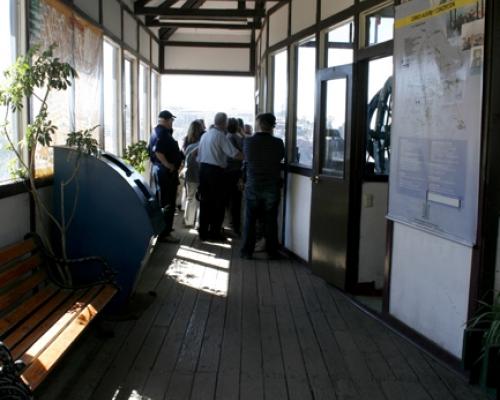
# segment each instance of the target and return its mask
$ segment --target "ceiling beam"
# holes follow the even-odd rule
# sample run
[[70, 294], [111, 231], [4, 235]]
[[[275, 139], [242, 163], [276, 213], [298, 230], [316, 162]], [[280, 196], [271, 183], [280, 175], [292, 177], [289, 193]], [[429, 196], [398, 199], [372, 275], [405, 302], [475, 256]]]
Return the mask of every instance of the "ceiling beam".
[[164, 17], [179, 19], [239, 19], [259, 17], [265, 17], [265, 12], [263, 9], [255, 10], [219, 9], [194, 9], [182, 8], [176, 9], [172, 8], [144, 7], [137, 6], [135, 9], [135, 15], [144, 15]]
[[[175, 27], [171, 28], [165, 27], [164, 28], [160, 28], [160, 40], [165, 41], [167, 40], [175, 33], [176, 29]], [[200, 7], [204, 4], [206, 0], [187, 0], [182, 6], [181, 8], [191, 9]], [[169, 6], [169, 1], [168, 0], [161, 4], [162, 7]]]
[[264, 18], [265, 14], [265, 1], [267, 0], [256, 0], [255, 7], [255, 11], [261, 11], [264, 15], [256, 17], [254, 20], [256, 25], [256, 28], [259, 30], [262, 25], [262, 19]]
[[[223, 24], [215, 23], [211, 24], [199, 23], [187, 22], [189, 23], [175, 22], [170, 22], [166, 23], [156, 21], [158, 22], [146, 25], [150, 27], [154, 27], [169, 28], [169, 29], [176, 28], [187, 28], [208, 29], [212, 29], [243, 30], [252, 30], [254, 27], [254, 23], [251, 22], [244, 25], [238, 24]], [[163, 37], [162, 40], [166, 40], [165, 38], [166, 32]]]
[[172, 6], [178, 2], [178, 0], [165, 0], [159, 5], [158, 6], [158, 7], [167, 8]]
[[152, 0], [136, 0], [134, 3], [134, 9], [136, 6], [143, 7], [148, 3], [150, 3], [148, 2]]
[[198, 42], [176, 41], [169, 41], [163, 44], [172, 47], [195, 47], [218, 48], [243, 48], [248, 49], [251, 45], [251, 43], [231, 42]]

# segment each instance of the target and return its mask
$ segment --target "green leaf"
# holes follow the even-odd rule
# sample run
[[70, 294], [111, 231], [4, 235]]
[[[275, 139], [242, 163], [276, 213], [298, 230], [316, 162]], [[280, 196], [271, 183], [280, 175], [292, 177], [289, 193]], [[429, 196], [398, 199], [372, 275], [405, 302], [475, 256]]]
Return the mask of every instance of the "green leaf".
[[142, 140], [129, 146], [123, 150], [123, 158], [134, 168], [140, 173], [145, 172], [145, 163], [149, 157], [148, 147], [145, 141]]

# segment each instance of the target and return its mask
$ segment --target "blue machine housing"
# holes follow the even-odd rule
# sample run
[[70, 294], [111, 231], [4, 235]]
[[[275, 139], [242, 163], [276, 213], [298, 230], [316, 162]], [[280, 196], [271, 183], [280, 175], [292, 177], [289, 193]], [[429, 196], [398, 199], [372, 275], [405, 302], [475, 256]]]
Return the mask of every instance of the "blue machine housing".
[[[162, 213], [156, 198], [141, 175], [115, 155], [103, 153], [98, 157], [82, 154], [71, 148], [63, 147], [54, 147], [54, 205], [55, 215], [61, 215], [61, 184], [69, 179], [75, 171], [76, 165], [80, 162], [76, 179], [64, 188], [64, 214], [68, 220], [73, 210], [75, 196], [78, 196], [74, 216], [67, 233], [67, 253], [69, 258], [77, 258], [93, 256], [103, 257], [117, 273], [116, 281], [121, 290], [115, 297], [110, 308], [116, 309], [124, 305], [133, 291], [142, 269], [152, 251], [153, 237], [161, 232], [164, 226]], [[81, 284], [95, 279], [98, 273], [97, 266], [88, 265], [75, 276]]]

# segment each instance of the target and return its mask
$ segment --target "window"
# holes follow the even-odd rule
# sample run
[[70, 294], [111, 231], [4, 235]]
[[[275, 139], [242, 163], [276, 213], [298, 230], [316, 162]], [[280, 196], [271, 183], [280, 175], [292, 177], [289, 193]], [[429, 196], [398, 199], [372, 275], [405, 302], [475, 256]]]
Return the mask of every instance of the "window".
[[131, 145], [133, 140], [134, 127], [133, 108], [134, 104], [133, 99], [134, 77], [134, 59], [126, 57], [124, 61], [124, 86], [123, 91], [124, 132], [125, 136], [124, 141], [125, 146]]
[[315, 93], [316, 81], [315, 77], [316, 71], [316, 43], [314, 39], [311, 39], [297, 46], [297, 84], [296, 98], [297, 100], [295, 118], [295, 137], [294, 162], [309, 168], [312, 167], [313, 155], [314, 113], [315, 115]]
[[173, 127], [174, 131], [173, 135], [181, 147], [189, 125], [195, 119], [204, 119], [207, 128], [213, 123], [214, 115], [218, 112], [225, 112], [228, 116], [243, 119], [244, 123], [253, 125], [255, 104], [254, 99], [254, 78], [244, 77], [211, 76], [175, 75], [163, 75], [161, 83], [162, 92], [161, 108], [171, 111], [176, 117]]
[[393, 56], [382, 58], [369, 61], [367, 118], [368, 124], [367, 128], [366, 165], [365, 171], [369, 175], [389, 175], [390, 147], [390, 137], [392, 121], [392, 86]]
[[325, 120], [323, 124], [324, 128], [322, 135], [323, 146], [321, 148], [322, 157], [321, 162], [321, 174], [330, 175], [342, 178], [344, 175], [345, 153], [345, 137], [347, 102], [347, 78], [326, 81], [326, 112], [324, 116]]
[[109, 152], [118, 155], [120, 147], [119, 132], [120, 119], [119, 110], [119, 90], [120, 86], [119, 81], [119, 48], [107, 39], [103, 40], [103, 61], [104, 107], [104, 149]]
[[365, 16], [366, 42], [368, 47], [370, 46], [387, 41], [392, 40], [394, 36], [394, 8], [392, 5], [371, 13]]
[[149, 113], [148, 109], [149, 97], [149, 67], [142, 63], [140, 63], [139, 66], [139, 136], [139, 140], [146, 140], [149, 135]]
[[160, 92], [159, 87], [159, 75], [156, 71], [152, 71], [151, 76], [151, 127], [156, 126], [157, 122], [157, 117], [159, 113], [159, 96]]
[[[2, 85], [4, 78], [3, 72], [15, 61], [16, 55], [16, 28], [17, 12], [15, 0], [8, 0], [2, 4], [2, 11], [0, 14], [0, 51], [2, 55], [0, 58], [0, 85]], [[6, 149], [7, 141], [3, 133], [0, 133], [0, 183], [4, 182], [10, 179], [9, 164], [14, 157], [10, 151]], [[16, 119], [14, 116], [10, 115], [8, 122], [7, 130], [10, 137], [16, 142], [18, 141]], [[4, 123], [4, 117], [6, 112], [5, 108], [0, 106], [0, 123]]]
[[354, 31], [354, 23], [350, 21], [337, 26], [328, 33], [327, 38], [328, 51], [327, 49], [327, 68], [353, 63], [353, 53]]
[[275, 114], [277, 121], [276, 120], [275, 136], [284, 140], [286, 136], [285, 130], [286, 126], [288, 95], [288, 80], [287, 82], [288, 74], [287, 72], [288, 68], [288, 52], [285, 50], [273, 55], [273, 113]]

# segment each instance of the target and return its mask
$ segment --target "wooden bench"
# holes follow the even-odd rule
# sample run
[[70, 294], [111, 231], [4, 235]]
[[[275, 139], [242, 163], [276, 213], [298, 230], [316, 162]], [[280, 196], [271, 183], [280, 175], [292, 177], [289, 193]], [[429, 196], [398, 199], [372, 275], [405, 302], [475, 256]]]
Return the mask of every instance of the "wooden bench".
[[[35, 390], [53, 368], [61, 357], [95, 317], [113, 297], [118, 289], [112, 282], [114, 275], [106, 263], [102, 263], [102, 275], [98, 282], [82, 287], [64, 288], [56, 283], [50, 265], [53, 265], [41, 249], [39, 240], [32, 238], [0, 250], [0, 399], [31, 398], [30, 390]], [[84, 261], [101, 261], [97, 256]], [[20, 394], [24, 389], [25, 395]]]

